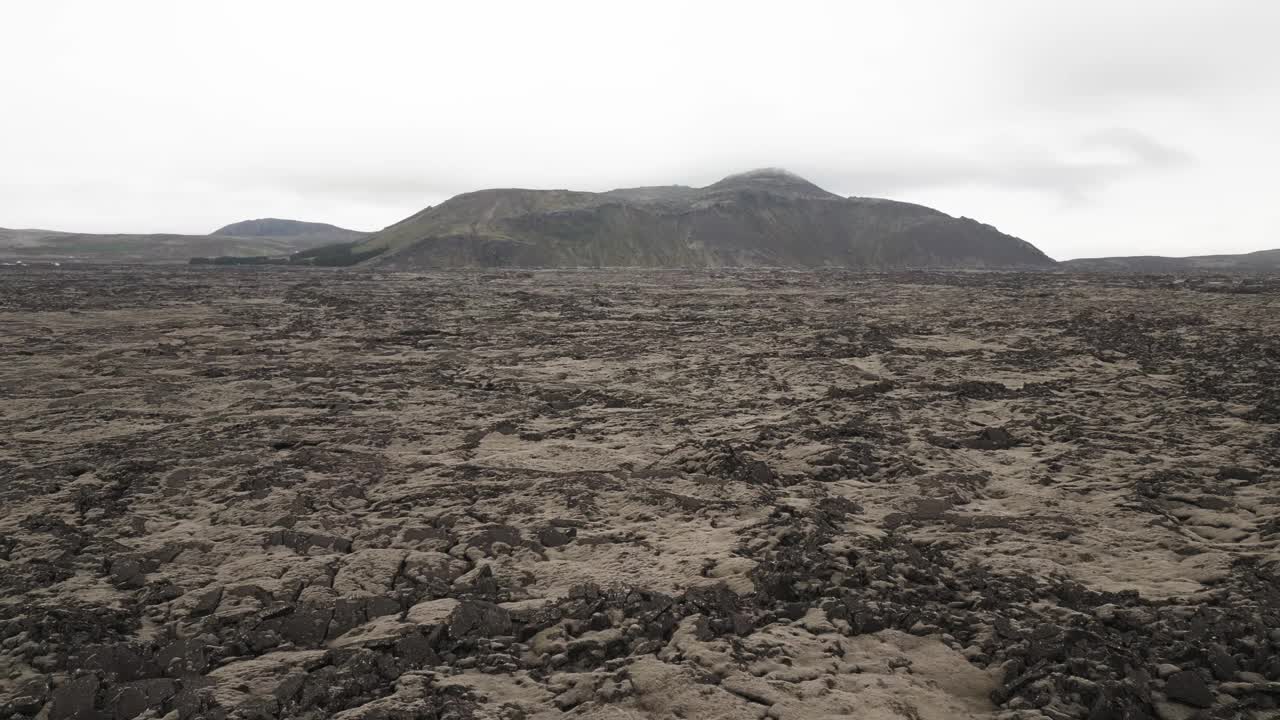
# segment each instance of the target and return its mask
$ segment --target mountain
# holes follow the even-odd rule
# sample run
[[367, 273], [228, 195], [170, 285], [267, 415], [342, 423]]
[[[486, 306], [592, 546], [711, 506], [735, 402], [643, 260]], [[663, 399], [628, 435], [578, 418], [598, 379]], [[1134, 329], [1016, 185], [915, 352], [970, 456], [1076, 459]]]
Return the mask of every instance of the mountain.
[[370, 233], [347, 229], [324, 223], [305, 222], [293, 220], [272, 218], [248, 220], [226, 225], [210, 234], [214, 235], [253, 238], [305, 238], [318, 240], [327, 243], [347, 242], [363, 238]]
[[367, 234], [323, 224], [271, 219], [246, 221], [227, 226], [209, 235], [155, 234], [91, 234], [32, 229], [0, 229], [0, 262], [176, 263], [189, 261], [193, 256], [219, 257], [284, 256], [338, 242], [349, 242], [362, 238]]
[[653, 267], [716, 267], [749, 266], [885, 268], [915, 267], [1048, 269], [1056, 263], [1031, 244], [971, 219], [953, 217], [923, 206], [880, 199], [839, 197], [792, 173], [777, 169], [765, 169], [734, 175], [706, 187], [664, 186], [621, 189], [599, 193], [558, 190], [494, 189], [463, 194], [426, 209], [350, 246], [353, 254], [377, 254], [363, 264], [394, 269], [525, 266], [542, 267], [640, 266]]
[[1083, 272], [1192, 273], [1217, 272], [1239, 273], [1262, 272], [1280, 272], [1280, 248], [1243, 254], [1181, 257], [1141, 256], [1075, 259], [1062, 262], [1059, 266], [1061, 270]]

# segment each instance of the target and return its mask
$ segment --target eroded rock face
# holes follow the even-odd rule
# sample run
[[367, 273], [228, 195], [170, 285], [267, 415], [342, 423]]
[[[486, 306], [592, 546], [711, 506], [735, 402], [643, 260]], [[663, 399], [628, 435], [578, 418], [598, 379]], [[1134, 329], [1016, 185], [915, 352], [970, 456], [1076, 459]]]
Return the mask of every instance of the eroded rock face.
[[0, 716], [23, 718], [600, 718], [876, 717], [891, 718], [1272, 718], [1280, 709], [1280, 579], [1273, 551], [1280, 536], [1280, 430], [1262, 410], [1280, 402], [1280, 329], [1271, 288], [1226, 302], [1160, 282], [998, 275], [593, 272], [399, 277], [271, 271], [253, 274], [136, 269], [0, 273], [0, 381], [10, 397], [0, 414]]

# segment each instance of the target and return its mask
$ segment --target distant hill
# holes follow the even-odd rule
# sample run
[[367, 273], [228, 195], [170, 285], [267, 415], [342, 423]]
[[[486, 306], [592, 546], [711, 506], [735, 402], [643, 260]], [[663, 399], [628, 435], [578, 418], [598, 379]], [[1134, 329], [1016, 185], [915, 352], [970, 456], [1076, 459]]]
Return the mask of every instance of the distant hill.
[[91, 234], [32, 229], [0, 229], [0, 261], [11, 262], [157, 263], [182, 263], [196, 256], [217, 257], [284, 256], [339, 242], [352, 242], [366, 234], [323, 224], [271, 219], [248, 221], [227, 226], [210, 235], [152, 234]]
[[1225, 272], [1231, 273], [1280, 272], [1280, 248], [1243, 254], [1181, 257], [1141, 256], [1076, 259], [1065, 261], [1059, 264], [1060, 269], [1067, 271], [1088, 272], [1188, 273]]
[[955, 268], [1050, 269], [1056, 263], [1027, 242], [970, 219], [953, 217], [923, 206], [880, 199], [839, 197], [786, 170], [766, 169], [734, 175], [706, 187], [666, 186], [621, 189], [600, 193], [559, 190], [495, 189], [462, 194], [426, 209], [352, 245], [353, 255], [377, 254], [363, 264], [394, 269], [525, 266], [542, 267], [641, 266], [650, 267], [722, 267], [747, 266], [890, 268], [916, 267]]
[[316, 238], [328, 243], [352, 241], [365, 237], [368, 233], [343, 228], [328, 224], [273, 218], [247, 220], [227, 225], [214, 231], [211, 235], [263, 238]]

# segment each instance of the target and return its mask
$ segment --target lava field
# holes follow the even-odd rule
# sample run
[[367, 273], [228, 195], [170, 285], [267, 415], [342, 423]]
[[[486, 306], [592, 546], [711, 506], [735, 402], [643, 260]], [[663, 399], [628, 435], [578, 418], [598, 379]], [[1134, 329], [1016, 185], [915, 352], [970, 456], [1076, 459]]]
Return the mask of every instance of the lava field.
[[1280, 717], [1280, 286], [1146, 276], [1044, 274], [605, 270], [402, 274], [284, 268], [8, 267], [0, 277], [0, 717], [66, 719], [658, 720], [667, 718], [1112, 720]]

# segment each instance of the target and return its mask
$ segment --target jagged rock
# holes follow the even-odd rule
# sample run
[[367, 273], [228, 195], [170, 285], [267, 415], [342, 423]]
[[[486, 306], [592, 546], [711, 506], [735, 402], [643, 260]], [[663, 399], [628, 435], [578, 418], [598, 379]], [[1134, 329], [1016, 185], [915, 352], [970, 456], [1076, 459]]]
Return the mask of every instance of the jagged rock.
[[159, 675], [160, 669], [153, 654], [145, 646], [134, 643], [112, 643], [104, 645], [91, 646], [78, 651], [71, 658], [70, 665], [80, 670], [100, 673], [105, 677], [124, 682], [138, 680]]
[[242, 713], [255, 712], [278, 713], [280, 696], [289, 696], [295, 685], [297, 672], [316, 676], [316, 670], [322, 668], [327, 661], [328, 653], [322, 650], [270, 652], [259, 657], [235, 661], [221, 666], [207, 673], [206, 678], [211, 681], [212, 699], [224, 708], [241, 708]]
[[1156, 717], [1160, 720], [1193, 720], [1198, 711], [1179, 703], [1165, 702], [1154, 702], [1153, 707]]
[[1166, 679], [1165, 693], [1170, 699], [1200, 708], [1210, 708], [1214, 703], [1214, 695], [1198, 672], [1189, 670], [1177, 672], [1171, 675]]
[[[9, 709], [14, 712], [34, 715], [44, 705], [50, 694], [50, 686], [49, 679], [43, 676], [39, 676], [26, 679], [18, 684], [8, 705]], [[0, 710], [4, 710], [4, 706], [0, 704]]]
[[988, 427], [978, 432], [977, 436], [965, 442], [966, 447], [983, 450], [994, 450], [1011, 448], [1017, 444], [1015, 439], [1006, 429], [997, 427]]
[[190, 610], [191, 614], [197, 616], [210, 614], [217, 610], [223, 594], [223, 588], [217, 587], [198, 594], [198, 595]]
[[407, 527], [402, 530], [401, 536], [404, 542], [419, 551], [430, 552], [445, 552], [456, 543], [456, 539], [451, 529], [438, 527]]
[[96, 697], [100, 684], [96, 676], [89, 674], [76, 677], [65, 682], [53, 690], [49, 716], [49, 720], [95, 720], [97, 716], [95, 709]]
[[974, 473], [937, 473], [916, 478], [914, 482], [925, 495], [947, 500], [954, 505], [964, 505], [980, 497], [981, 490], [990, 482], [990, 476]]
[[405, 550], [391, 549], [363, 549], [346, 555], [333, 581], [333, 589], [340, 594], [346, 596], [381, 596], [390, 592], [394, 581], [399, 575], [407, 554]]
[[456, 578], [451, 585], [450, 589], [453, 594], [473, 594], [488, 597], [494, 597], [498, 591], [498, 584], [495, 578], [492, 566], [485, 562], [478, 565], [471, 570]]
[[436, 594], [445, 594], [452, 583], [467, 571], [466, 563], [441, 552], [410, 551], [405, 557], [399, 577], [415, 586]]
[[521, 546], [524, 542], [520, 529], [507, 525], [494, 525], [486, 528], [470, 537], [466, 542], [466, 547], [479, 549], [488, 554], [493, 554], [493, 543], [503, 543], [510, 547]]
[[1222, 645], [1216, 645], [1211, 648], [1208, 657], [1209, 666], [1215, 678], [1221, 681], [1229, 681], [1235, 679], [1238, 669], [1236, 661]]
[[438, 625], [448, 623], [454, 611], [458, 609], [462, 603], [456, 599], [446, 598], [418, 603], [409, 609], [406, 614], [406, 620], [417, 625]]
[[178, 677], [203, 674], [208, 669], [208, 644], [196, 638], [181, 638], [163, 646], [156, 652], [155, 663], [163, 674], [170, 677]]
[[1249, 468], [1238, 466], [1227, 466], [1220, 469], [1217, 474], [1217, 478], [1225, 480], [1240, 480], [1248, 482], [1256, 481], [1262, 476], [1259, 471]]
[[494, 604], [476, 600], [466, 600], [454, 607], [449, 616], [448, 625], [450, 635], [457, 639], [475, 636], [488, 637], [508, 634], [511, 629], [510, 615], [506, 610]]
[[401, 609], [399, 603], [391, 598], [380, 596], [365, 596], [367, 597], [340, 598], [334, 602], [328, 625], [326, 636], [330, 638], [336, 637], [374, 618], [398, 613]]
[[107, 707], [117, 720], [131, 720], [150, 708], [157, 708], [176, 694], [179, 685], [172, 679], [152, 679], [133, 682], [117, 687], [107, 701]]
[[561, 710], [569, 710], [594, 698], [597, 678], [589, 675], [585, 675], [577, 678], [569, 688], [555, 696], [553, 703]]
[[266, 545], [282, 545], [290, 548], [302, 554], [306, 554], [314, 547], [341, 553], [351, 552], [352, 544], [350, 540], [321, 532], [286, 530], [275, 530], [266, 537]]
[[276, 630], [284, 640], [302, 648], [311, 648], [319, 646], [325, 639], [335, 612], [333, 605], [323, 606], [311, 604], [300, 604], [290, 613], [272, 621], [270, 627]]
[[439, 664], [440, 659], [435, 651], [431, 638], [424, 634], [420, 627], [418, 631], [408, 633], [398, 639], [393, 647], [395, 656], [405, 662], [409, 667], [416, 668]]
[[553, 526], [540, 529], [537, 534], [538, 542], [545, 547], [550, 548], [559, 547], [567, 544], [572, 541], [576, 533], [576, 529], [572, 528], [559, 528]]
[[920, 520], [935, 520], [941, 518], [945, 513], [951, 509], [951, 502], [943, 498], [919, 498], [914, 501], [914, 508], [909, 512], [913, 517]]
[[417, 631], [417, 625], [403, 621], [396, 615], [386, 615], [374, 619], [355, 627], [328, 641], [327, 647], [340, 649], [364, 647], [388, 647], [395, 644], [406, 635]]
[[[464, 720], [475, 717], [483, 717], [476, 714], [477, 702], [467, 687], [443, 680], [431, 672], [414, 672], [401, 675], [395, 682], [395, 690], [389, 696], [372, 700], [357, 707], [334, 714], [332, 720], [420, 720], [424, 718], [438, 718], [442, 720]], [[516, 720], [524, 715], [508, 713], [498, 717], [504, 719]]]
[[141, 562], [132, 558], [125, 558], [114, 561], [111, 565], [111, 582], [118, 587], [126, 589], [141, 588], [145, 583], [145, 572]]

